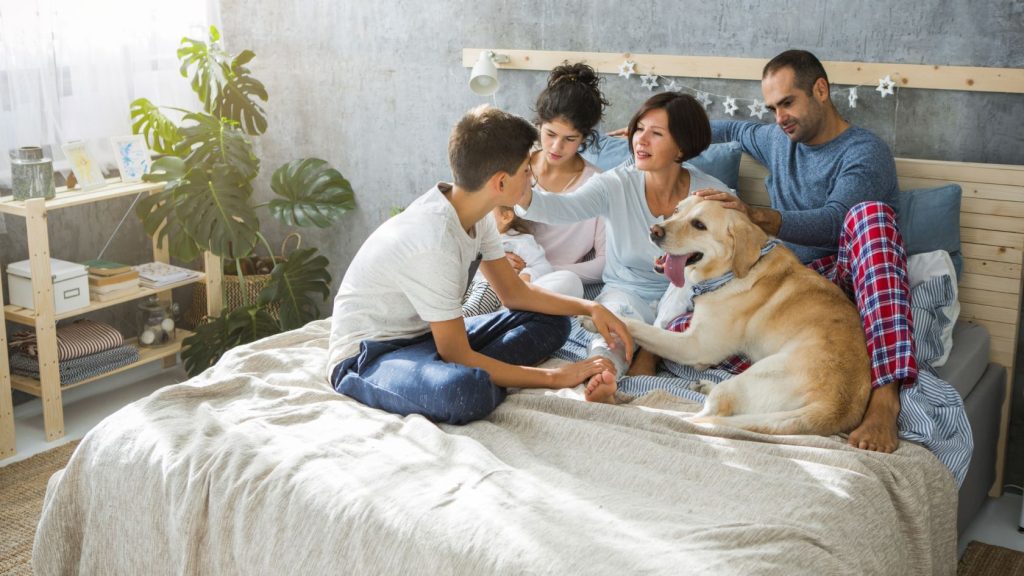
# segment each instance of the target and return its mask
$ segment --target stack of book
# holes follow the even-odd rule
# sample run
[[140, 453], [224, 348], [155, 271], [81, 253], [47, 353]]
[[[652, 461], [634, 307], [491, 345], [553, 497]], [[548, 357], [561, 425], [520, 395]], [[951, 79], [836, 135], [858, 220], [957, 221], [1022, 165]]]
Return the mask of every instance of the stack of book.
[[85, 263], [88, 271], [88, 281], [91, 300], [101, 302], [113, 300], [136, 292], [140, 284], [139, 273], [128, 266], [113, 262], [93, 260]]
[[153, 262], [132, 267], [139, 274], [139, 283], [144, 287], [155, 289], [161, 288], [168, 285], [177, 283], [196, 278], [200, 276], [199, 272], [160, 262]]

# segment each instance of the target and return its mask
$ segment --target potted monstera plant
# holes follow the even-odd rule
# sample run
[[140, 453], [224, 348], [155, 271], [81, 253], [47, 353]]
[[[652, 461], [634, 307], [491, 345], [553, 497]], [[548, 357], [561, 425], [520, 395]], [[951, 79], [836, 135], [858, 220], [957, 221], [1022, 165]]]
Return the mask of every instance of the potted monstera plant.
[[[329, 297], [331, 277], [327, 270], [328, 261], [313, 248], [296, 249], [284, 260], [273, 259], [273, 250], [259, 228], [262, 209], [288, 226], [328, 226], [356, 205], [350, 183], [325, 161], [314, 158], [296, 159], [275, 170], [270, 183], [274, 196], [267, 204], [255, 204], [253, 182], [260, 170], [260, 161], [254, 153], [252, 138], [266, 132], [267, 120], [263, 105], [269, 99], [265, 88], [246, 67], [255, 54], [247, 49], [231, 57], [222, 46], [218, 29], [211, 27], [208, 42], [183, 37], [177, 53], [182, 76], [188, 79], [203, 108], [199, 111], [158, 107], [143, 97], [130, 104], [134, 133], [144, 135], [151, 148], [159, 155], [145, 181], [166, 183], [164, 190], [139, 200], [136, 210], [148, 235], [157, 235], [158, 243], [168, 242], [171, 256], [189, 262], [207, 250], [233, 264], [241, 287], [242, 304], [198, 325], [194, 334], [183, 341], [182, 355], [187, 372], [194, 376], [217, 361], [224, 352], [235, 346], [298, 327], [321, 316], [317, 299], [326, 302]], [[253, 299], [247, 295], [242, 263], [262, 248], [271, 256], [272, 268], [264, 286]], [[172, 120], [164, 111], [178, 118]]]

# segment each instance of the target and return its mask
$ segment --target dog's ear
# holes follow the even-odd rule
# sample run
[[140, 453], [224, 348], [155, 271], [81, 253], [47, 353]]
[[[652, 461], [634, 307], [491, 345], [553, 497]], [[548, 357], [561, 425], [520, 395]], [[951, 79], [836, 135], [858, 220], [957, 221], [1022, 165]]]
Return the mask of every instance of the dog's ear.
[[751, 223], [734, 220], [729, 228], [734, 243], [732, 271], [737, 278], [744, 278], [759, 258], [762, 245], [766, 239], [766, 235], [761, 230]]

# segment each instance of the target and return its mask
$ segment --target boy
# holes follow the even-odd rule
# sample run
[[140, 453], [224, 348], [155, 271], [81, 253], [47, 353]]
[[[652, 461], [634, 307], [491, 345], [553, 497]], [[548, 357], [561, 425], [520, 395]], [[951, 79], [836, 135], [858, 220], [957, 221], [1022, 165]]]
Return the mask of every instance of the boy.
[[[600, 304], [558, 295], [522, 282], [506, 260], [491, 213], [496, 206], [514, 206], [529, 189], [532, 179], [527, 155], [538, 136], [536, 129], [522, 118], [485, 105], [467, 113], [455, 127], [449, 141], [449, 159], [455, 184], [439, 183], [400, 214], [385, 222], [367, 239], [348, 268], [335, 301], [329, 350], [329, 373], [334, 389], [367, 405], [401, 415], [420, 414], [433, 421], [461, 424], [485, 417], [503, 401], [507, 387], [572, 387], [613, 368], [606, 358], [593, 358], [556, 368], [532, 367], [563, 345], [571, 327], [565, 315], [588, 314], [605, 337], [617, 334], [631, 352], [632, 340], [622, 322]], [[461, 308], [462, 297], [478, 265], [507, 310], [464, 320]]]

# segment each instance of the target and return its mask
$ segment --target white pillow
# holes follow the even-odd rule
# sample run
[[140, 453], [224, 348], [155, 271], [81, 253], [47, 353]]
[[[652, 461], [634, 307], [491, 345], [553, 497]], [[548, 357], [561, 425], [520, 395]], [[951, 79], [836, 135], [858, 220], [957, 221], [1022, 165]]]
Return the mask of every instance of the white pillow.
[[918, 285], [936, 276], [949, 275], [955, 296], [951, 304], [942, 308], [942, 312], [949, 320], [949, 324], [943, 327], [941, 338], [942, 344], [942, 352], [941, 356], [932, 361], [931, 365], [936, 368], [945, 364], [948, 359], [952, 346], [952, 336], [954, 325], [960, 313], [960, 306], [958, 298], [957, 276], [949, 253], [944, 250], [938, 250], [931, 252], [916, 254], [908, 258], [908, 273], [911, 290]]

